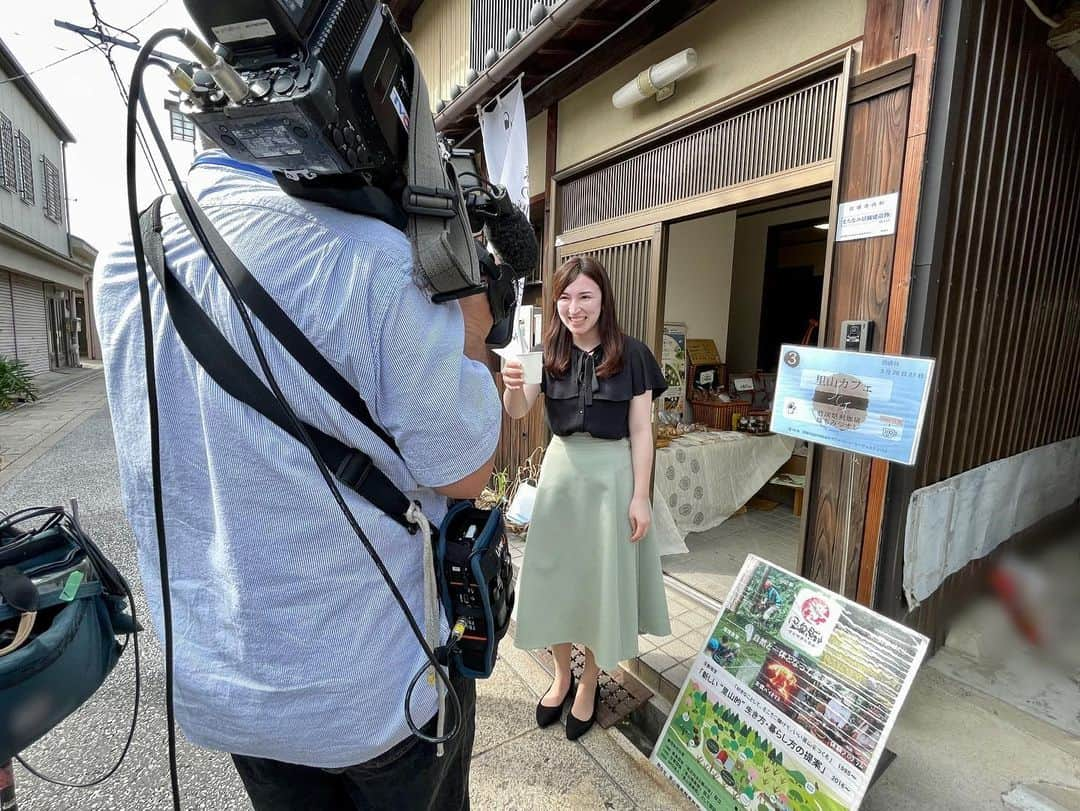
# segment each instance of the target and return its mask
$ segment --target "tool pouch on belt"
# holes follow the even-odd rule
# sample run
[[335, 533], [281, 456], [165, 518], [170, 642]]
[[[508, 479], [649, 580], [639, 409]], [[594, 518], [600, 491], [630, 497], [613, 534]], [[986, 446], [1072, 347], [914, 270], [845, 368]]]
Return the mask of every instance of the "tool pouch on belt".
[[86, 701], [102, 684], [115, 665], [123, 649], [118, 638], [134, 632], [134, 623], [124, 611], [128, 589], [121, 575], [79, 527], [72, 515], [59, 506], [24, 510], [0, 520], [0, 762], [4, 762], [34, 743]]

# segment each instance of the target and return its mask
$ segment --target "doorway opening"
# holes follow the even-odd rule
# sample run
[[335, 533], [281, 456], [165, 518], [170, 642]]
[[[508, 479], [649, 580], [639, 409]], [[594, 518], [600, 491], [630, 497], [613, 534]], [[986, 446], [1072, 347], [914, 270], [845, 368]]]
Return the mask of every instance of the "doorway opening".
[[[686, 607], [715, 606], [724, 600], [747, 555], [752, 553], [790, 570], [798, 571], [802, 545], [807, 445], [767, 431], [782, 343], [816, 344], [825, 278], [829, 206], [828, 189], [820, 189], [672, 223], [667, 234], [663, 364], [671, 386], [661, 402], [660, 423], [690, 425], [692, 431], [661, 441], [656, 453], [653, 526], [664, 538], [662, 564], [670, 586], [685, 599], [670, 600], [673, 634], [690, 649], [700, 649], [708, 625]], [[679, 672], [664, 677], [678, 683]]]

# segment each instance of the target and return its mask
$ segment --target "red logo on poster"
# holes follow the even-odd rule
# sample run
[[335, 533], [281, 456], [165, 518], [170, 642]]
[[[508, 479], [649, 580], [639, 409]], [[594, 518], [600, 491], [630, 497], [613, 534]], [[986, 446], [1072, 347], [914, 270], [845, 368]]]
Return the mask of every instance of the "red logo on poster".
[[813, 597], [804, 601], [801, 611], [806, 620], [816, 625], [820, 625], [824, 623], [828, 620], [830, 613], [828, 603], [823, 599], [819, 597]]

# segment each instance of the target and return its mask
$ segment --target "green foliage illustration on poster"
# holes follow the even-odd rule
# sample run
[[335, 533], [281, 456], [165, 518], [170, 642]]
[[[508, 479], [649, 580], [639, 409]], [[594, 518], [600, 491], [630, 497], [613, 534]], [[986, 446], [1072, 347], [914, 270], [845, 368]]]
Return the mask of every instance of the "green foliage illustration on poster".
[[[706, 779], [720, 782], [729, 792], [711, 791], [715, 801], [709, 808], [763, 811], [844, 811], [845, 806], [822, 789], [768, 740], [749, 726], [739, 713], [717, 702], [711, 701], [701, 685], [691, 682], [683, 692], [674, 719], [658, 749], [670, 759], [674, 753], [682, 754], [681, 765], [688, 782], [700, 784]], [[687, 753], [698, 757], [685, 757]]]
[[663, 340], [661, 356], [661, 363], [668, 388], [661, 398], [661, 411], [676, 414], [681, 417], [684, 409], [687, 367], [686, 350], [686, 325], [679, 323], [664, 323]]

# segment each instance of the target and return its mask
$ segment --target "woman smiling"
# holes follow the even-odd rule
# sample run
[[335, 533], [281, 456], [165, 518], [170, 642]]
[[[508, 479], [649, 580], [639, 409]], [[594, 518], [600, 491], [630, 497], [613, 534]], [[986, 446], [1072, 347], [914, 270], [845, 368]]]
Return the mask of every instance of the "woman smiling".
[[[541, 384], [525, 384], [521, 363], [510, 361], [504, 371], [504, 405], [511, 418], [520, 419], [529, 412], [541, 391], [545, 394], [547, 418], [553, 436], [543, 463], [518, 586], [516, 646], [528, 649], [550, 646], [556, 663], [553, 683], [536, 708], [537, 723], [543, 727], [558, 721], [564, 703], [572, 703], [566, 726], [567, 737], [573, 741], [589, 730], [596, 719], [599, 668], [612, 669], [620, 662], [638, 656], [638, 634], [668, 635], [670, 630], [658, 548], [651, 534], [650, 482], [654, 448], [651, 421], [652, 401], [668, 387], [662, 372], [649, 347], [619, 330], [608, 274], [597, 260], [585, 257], [568, 260], [556, 272], [553, 282], [555, 307], [544, 334], [544, 370]], [[585, 647], [585, 665], [577, 689], [572, 683], [570, 661], [573, 641]]]

